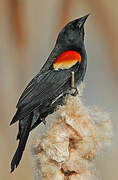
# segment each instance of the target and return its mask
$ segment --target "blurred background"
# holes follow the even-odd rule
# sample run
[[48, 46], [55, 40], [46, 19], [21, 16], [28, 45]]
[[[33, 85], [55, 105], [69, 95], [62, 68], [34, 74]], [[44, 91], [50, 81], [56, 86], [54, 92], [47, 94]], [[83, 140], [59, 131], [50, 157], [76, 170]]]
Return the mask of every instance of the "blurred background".
[[13, 174], [10, 174], [10, 162], [17, 145], [16, 138], [17, 128], [17, 124], [11, 127], [10, 128], [9, 124], [15, 112], [15, 107], [19, 97], [26, 85], [33, 76], [38, 73], [44, 63], [49, 55], [54, 45], [58, 33], [65, 23], [69, 21], [89, 13], [91, 14], [87, 21], [85, 28], [86, 35], [85, 40], [88, 58], [88, 66], [85, 81], [85, 88], [83, 97], [86, 104], [90, 106], [92, 105], [96, 105], [103, 111], [109, 112], [114, 126], [114, 133], [113, 144], [110, 149], [105, 149], [103, 154], [96, 160], [96, 166], [98, 170], [98, 175], [101, 180], [118, 180], [118, 140], [117, 136], [118, 126], [118, 53], [118, 0], [96, 0], [92, 1], [88, 0], [39, 0], [35, 1], [31, 0], [0, 0], [0, 180], [33, 180], [33, 164], [31, 156], [29, 152], [31, 141], [40, 130], [40, 127], [33, 131], [30, 137], [24, 154], [21, 162], [18, 168]]

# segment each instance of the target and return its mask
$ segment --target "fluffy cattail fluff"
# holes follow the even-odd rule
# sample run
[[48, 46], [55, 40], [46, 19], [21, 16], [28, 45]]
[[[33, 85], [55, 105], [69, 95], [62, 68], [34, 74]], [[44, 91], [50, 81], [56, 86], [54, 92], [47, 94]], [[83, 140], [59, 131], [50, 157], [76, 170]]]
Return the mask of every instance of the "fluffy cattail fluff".
[[77, 97], [68, 96], [65, 101], [65, 105], [59, 107], [55, 117], [56, 120], [47, 128], [44, 134], [37, 139], [33, 146], [33, 152], [35, 159], [36, 163], [35, 164], [35, 168], [37, 172], [37, 180], [91, 180], [95, 180], [93, 169], [92, 171], [94, 157], [98, 154], [103, 146], [111, 143], [112, 127], [111, 123], [109, 119], [109, 114], [101, 112], [96, 108], [89, 108], [85, 106], [82, 102], [81, 97], [77, 96]]

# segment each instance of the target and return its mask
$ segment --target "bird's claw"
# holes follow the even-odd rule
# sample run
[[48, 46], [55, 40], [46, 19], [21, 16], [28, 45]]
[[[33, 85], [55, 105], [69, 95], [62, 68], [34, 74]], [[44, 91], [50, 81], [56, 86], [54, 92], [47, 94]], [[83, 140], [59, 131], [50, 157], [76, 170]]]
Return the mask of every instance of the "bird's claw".
[[45, 118], [43, 118], [41, 119], [44, 125], [46, 125], [46, 121]]
[[78, 91], [76, 87], [72, 87], [71, 90], [70, 95], [75, 96], [78, 94]]
[[71, 87], [71, 89], [70, 90], [66, 92], [66, 95], [76, 96], [78, 93], [78, 91], [76, 87]]

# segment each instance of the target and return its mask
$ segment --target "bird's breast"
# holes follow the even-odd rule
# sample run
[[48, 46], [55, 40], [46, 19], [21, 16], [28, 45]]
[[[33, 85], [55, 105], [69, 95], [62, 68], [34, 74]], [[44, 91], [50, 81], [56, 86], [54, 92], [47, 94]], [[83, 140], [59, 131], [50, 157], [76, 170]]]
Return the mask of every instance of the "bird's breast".
[[81, 62], [81, 56], [78, 52], [69, 50], [70, 51], [66, 51], [62, 53], [62, 54], [58, 56], [56, 60], [55, 60], [53, 64], [53, 68], [56, 70], [61, 69], [68, 69], [75, 65], [78, 61], [79, 65]]

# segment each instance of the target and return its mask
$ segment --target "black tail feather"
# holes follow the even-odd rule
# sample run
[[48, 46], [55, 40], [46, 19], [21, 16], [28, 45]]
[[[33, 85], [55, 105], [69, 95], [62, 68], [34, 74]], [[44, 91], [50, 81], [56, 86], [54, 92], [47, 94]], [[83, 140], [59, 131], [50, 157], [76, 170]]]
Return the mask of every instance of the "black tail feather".
[[20, 109], [18, 109], [11, 122], [10, 121], [10, 126], [19, 120], [18, 118], [20, 111]]
[[30, 116], [28, 117], [30, 118], [24, 119], [23, 120], [22, 125], [21, 129], [22, 129], [20, 133], [19, 140], [18, 148], [17, 149], [12, 160], [11, 165], [11, 172], [13, 172], [16, 167], [17, 169], [17, 165], [18, 166], [20, 161], [22, 157], [23, 152], [25, 148], [26, 143], [28, 138], [31, 126], [33, 114], [32, 112]]
[[23, 127], [22, 122], [24, 120], [20, 120], [22, 121], [19, 121], [19, 129], [16, 140], [19, 140], [21, 136], [22, 132], [22, 125]]

